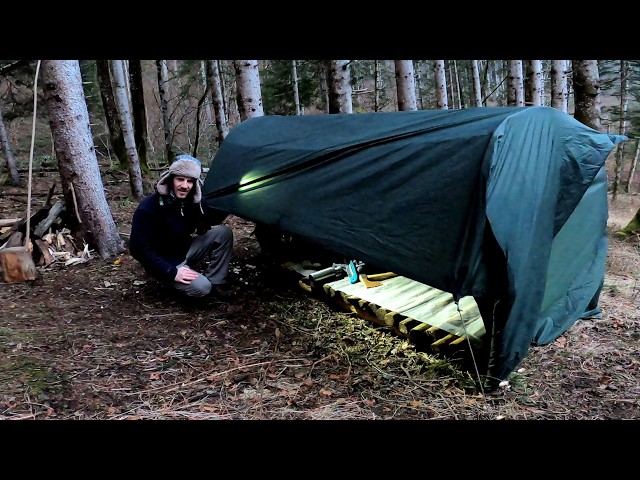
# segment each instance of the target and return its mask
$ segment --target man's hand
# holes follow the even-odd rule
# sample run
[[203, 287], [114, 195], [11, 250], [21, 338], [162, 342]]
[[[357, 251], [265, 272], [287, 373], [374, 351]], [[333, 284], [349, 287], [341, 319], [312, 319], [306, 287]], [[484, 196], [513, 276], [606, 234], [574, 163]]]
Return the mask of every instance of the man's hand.
[[174, 280], [181, 283], [185, 284], [189, 284], [193, 280], [198, 277], [199, 273], [195, 271], [186, 266], [182, 266], [178, 268], [178, 269]]

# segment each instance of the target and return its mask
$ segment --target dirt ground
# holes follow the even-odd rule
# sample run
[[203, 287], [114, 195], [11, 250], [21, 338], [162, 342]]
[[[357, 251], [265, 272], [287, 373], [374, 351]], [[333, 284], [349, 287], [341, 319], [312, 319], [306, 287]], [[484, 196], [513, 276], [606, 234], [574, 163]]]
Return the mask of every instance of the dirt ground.
[[[62, 260], [38, 269], [37, 281], [0, 284], [0, 419], [250, 419], [254, 420], [499, 419], [639, 419], [640, 386], [640, 256], [638, 239], [625, 243], [611, 237], [605, 287], [601, 295], [602, 319], [580, 320], [552, 344], [532, 348], [506, 388], [489, 394], [476, 389], [472, 374], [439, 357], [418, 350], [406, 340], [355, 315], [341, 311], [301, 289], [293, 279], [264, 262], [250, 222], [232, 216], [227, 221], [234, 228], [235, 246], [229, 281], [237, 292], [233, 301], [186, 301], [160, 288], [128, 254], [105, 261], [94, 253], [89, 260], [65, 266]], [[115, 174], [104, 186], [119, 231], [126, 240], [135, 204], [127, 199], [128, 182]], [[26, 190], [3, 185], [0, 194], [0, 218], [23, 217], [26, 211]], [[621, 195], [611, 205], [611, 229], [625, 225], [640, 204], [638, 195]], [[57, 173], [34, 171], [32, 211], [41, 207]]]

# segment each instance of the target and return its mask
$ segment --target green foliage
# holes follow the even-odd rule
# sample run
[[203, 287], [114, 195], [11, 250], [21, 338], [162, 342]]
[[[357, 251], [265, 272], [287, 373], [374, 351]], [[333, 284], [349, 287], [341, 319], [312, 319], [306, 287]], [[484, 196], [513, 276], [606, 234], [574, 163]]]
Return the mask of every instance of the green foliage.
[[391, 103], [394, 96], [388, 94], [395, 91], [395, 70], [393, 61], [375, 60], [355, 60], [350, 63], [351, 81], [353, 92], [353, 108], [355, 113], [370, 111], [375, 111], [376, 79], [376, 63], [377, 61], [378, 87], [378, 111], [385, 110]]
[[[295, 103], [292, 76], [292, 60], [275, 60], [266, 63], [264, 68], [260, 73], [264, 115], [295, 115]], [[298, 80], [298, 93], [301, 110], [317, 102], [320, 92], [319, 82], [317, 73], [319, 66], [317, 61], [297, 60], [296, 65]]]
[[138, 203], [138, 202], [128, 198], [120, 201], [117, 204], [119, 208], [125, 208]]
[[[34, 357], [29, 356], [25, 353], [10, 356], [6, 355], [0, 355], [0, 384], [7, 385], [13, 382], [20, 382], [25, 388], [34, 398], [38, 398], [43, 395], [56, 389], [62, 389], [62, 383], [66, 380], [66, 376], [62, 376], [52, 371], [49, 365]], [[6, 352], [5, 348], [14, 348], [24, 343], [28, 343], [30, 339], [24, 335], [12, 329], [6, 328], [0, 328], [0, 352]], [[20, 352], [19, 348], [15, 350]]]
[[38, 157], [34, 163], [42, 168], [50, 168], [55, 166], [56, 162], [55, 163], [55, 158], [50, 155], [44, 154], [46, 155], [42, 155], [38, 156]]
[[[4, 120], [9, 122], [16, 118], [29, 117], [33, 111], [33, 88], [35, 77], [35, 73], [36, 61], [26, 60], [0, 60], [0, 100], [2, 103], [2, 112]], [[39, 110], [39, 115], [42, 116], [43, 112]]]
[[33, 357], [23, 356], [15, 356], [10, 361], [0, 362], [0, 381], [4, 382], [15, 381], [20, 381], [24, 386], [26, 391], [35, 398], [46, 401], [48, 393], [53, 393], [63, 390], [64, 383], [68, 381], [68, 376], [65, 374], [59, 374], [55, 372], [46, 364], [40, 360]]
[[95, 60], [80, 60], [79, 63], [83, 86], [84, 93], [88, 110], [92, 124], [99, 123], [103, 123], [104, 111], [99, 86], [97, 79], [96, 63]]
[[616, 237], [623, 239], [626, 239], [640, 232], [640, 209], [636, 214], [630, 221], [626, 227], [616, 232], [615, 233]]

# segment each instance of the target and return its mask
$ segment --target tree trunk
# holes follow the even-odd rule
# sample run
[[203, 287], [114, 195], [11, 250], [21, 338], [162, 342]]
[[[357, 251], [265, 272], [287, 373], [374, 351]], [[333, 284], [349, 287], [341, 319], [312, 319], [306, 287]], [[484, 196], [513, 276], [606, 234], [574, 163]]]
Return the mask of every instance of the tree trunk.
[[436, 109], [448, 110], [448, 102], [446, 82], [445, 60], [434, 60], [433, 67], [435, 79], [436, 97]]
[[525, 104], [528, 105], [539, 106], [543, 105], [543, 96], [544, 94], [542, 78], [542, 60], [529, 60], [527, 63], [527, 72], [525, 80]]
[[[448, 65], [447, 69], [449, 76], [448, 87], [449, 91], [449, 95], [448, 95], [450, 106], [455, 109], [456, 107], [456, 93], [454, 87], [454, 82], [452, 65], [452, 61], [450, 60], [445, 62], [445, 66]], [[459, 107], [459, 101], [458, 104]]]
[[380, 64], [380, 60], [374, 60], [374, 81], [373, 79], [374, 87], [374, 112], [378, 112], [380, 109], [380, 97], [381, 85]]
[[452, 59], [453, 67], [453, 76], [454, 74], [456, 92], [458, 97], [458, 103], [460, 110], [466, 107], [465, 101], [463, 97], [463, 92], [462, 90], [460, 76], [458, 70], [457, 61]]
[[[620, 101], [619, 124], [618, 134], [626, 135], [626, 119], [628, 104], [628, 61], [624, 60], [620, 60]], [[617, 146], [615, 160], [614, 177], [612, 185], [612, 196], [615, 197], [617, 195], [619, 187], [621, 183], [621, 179], [624, 163], [624, 143]]]
[[507, 106], [516, 106], [520, 107], [524, 105], [523, 67], [522, 60], [508, 60], [507, 63], [508, 67], [507, 84]]
[[575, 107], [574, 118], [584, 124], [598, 131], [601, 129], [601, 113], [600, 84], [597, 60], [572, 60], [572, 73], [574, 96], [574, 103]]
[[322, 99], [322, 104], [324, 108], [324, 112], [328, 114], [330, 109], [328, 77], [329, 77], [329, 61], [325, 60], [320, 62], [319, 63], [319, 73], [320, 87]]
[[238, 108], [241, 122], [247, 119], [264, 115], [261, 92], [260, 78], [257, 60], [234, 60], [233, 64], [236, 76]]
[[[209, 127], [213, 126], [215, 121], [212, 107], [212, 103], [206, 100], [203, 106], [203, 110], [205, 118], [205, 122]], [[202, 82], [204, 90], [210, 90], [211, 86], [209, 85], [207, 71], [207, 61], [201, 60], [200, 63], [200, 73], [202, 78]]]
[[147, 117], [144, 96], [144, 90], [142, 74], [142, 66], [140, 60], [129, 60], [129, 81], [131, 97], [132, 113], [133, 119], [134, 137], [141, 169], [145, 174], [149, 172], [147, 153], [148, 134], [147, 129]]
[[351, 81], [349, 60], [327, 60], [329, 112], [330, 114], [343, 113], [353, 114]]
[[568, 112], [568, 89], [567, 82], [568, 78], [567, 68], [568, 70], [567, 60], [553, 60], [551, 68], [551, 106], [566, 113]]
[[395, 74], [397, 95], [398, 111], [413, 111], [417, 110], [417, 106], [414, 71], [414, 68], [412, 60], [394, 60], [395, 68]]
[[415, 66], [415, 79], [416, 89], [417, 103], [418, 109], [423, 110], [425, 109], [425, 104], [423, 94], [423, 71], [424, 61], [416, 61]]
[[638, 209], [634, 216], [630, 221], [623, 229], [616, 232], [616, 236], [623, 238], [626, 238], [632, 235], [636, 234], [640, 234], [640, 209]]
[[473, 103], [474, 107], [482, 107], [482, 93], [478, 62], [477, 60], [471, 60], [473, 87]]
[[66, 208], [70, 218], [70, 228], [75, 238], [95, 248], [103, 259], [124, 252], [124, 244], [120, 238], [106, 198], [98, 164], [82, 82], [78, 60], [42, 60], [43, 92], [60, 173]]
[[220, 145], [229, 132], [229, 127], [227, 121], [227, 117], [225, 113], [224, 102], [219, 68], [217, 60], [207, 60], [207, 75], [209, 86], [210, 86], [216, 126], [218, 132], [216, 138], [218, 145]]
[[5, 155], [8, 169], [10, 173], [13, 185], [18, 186], [22, 186], [22, 182], [17, 167], [16, 161], [10, 146], [9, 137], [5, 125], [1, 107], [0, 105], [0, 148]]
[[115, 102], [109, 69], [108, 60], [96, 60], [96, 68], [101, 97], [110, 139], [111, 147], [115, 155], [122, 170], [128, 170], [128, 160], [120, 121]]
[[128, 90], [126, 81], [124, 60], [111, 60], [110, 63], [114, 89], [114, 96], [119, 115], [129, 166], [129, 177], [131, 193], [136, 200], [140, 200], [144, 195], [140, 163], [136, 146], [132, 120], [129, 104]]
[[291, 66], [292, 70], [291, 77], [292, 75], [292, 84], [294, 100], [295, 112], [296, 115], [301, 115], [300, 101], [299, 97], [298, 80], [297, 71], [296, 60], [292, 60]]
[[505, 98], [504, 91], [504, 84], [506, 77], [502, 73], [502, 61], [491, 61], [487, 60], [489, 67], [490, 82], [492, 87], [488, 96], [489, 98], [493, 95], [497, 106], [503, 106]]
[[168, 108], [168, 72], [166, 64], [166, 60], [156, 60], [157, 75], [158, 81], [159, 95], [165, 143], [165, 157], [166, 165], [171, 165], [176, 155], [173, 148], [173, 135]]

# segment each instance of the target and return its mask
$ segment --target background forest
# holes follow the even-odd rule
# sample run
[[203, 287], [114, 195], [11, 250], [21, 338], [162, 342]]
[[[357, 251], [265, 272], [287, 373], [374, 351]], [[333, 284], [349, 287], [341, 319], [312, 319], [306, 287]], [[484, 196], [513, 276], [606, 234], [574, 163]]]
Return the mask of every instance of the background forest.
[[[101, 61], [83, 60], [79, 62], [97, 155], [111, 161], [113, 168], [126, 171], [130, 162], [122, 145], [124, 120], [118, 119], [123, 113], [117, 98], [123, 92], [130, 106], [125, 114], [131, 118], [131, 129], [145, 175], [166, 164], [171, 155], [182, 152], [192, 153], [208, 165], [228, 130], [244, 119], [256, 115], [287, 115], [445, 108], [456, 109], [480, 106], [529, 105], [550, 105], [573, 114], [576, 110], [576, 82], [580, 81], [570, 61], [440, 60], [416, 60], [412, 61], [372, 60], [333, 61], [302, 60], [210, 61], [184, 60]], [[640, 64], [632, 60], [598, 60], [596, 76], [590, 79], [597, 122], [593, 126], [600, 130], [626, 134], [635, 140], [621, 146], [610, 180], [615, 192], [619, 182], [626, 191], [635, 173], [637, 142], [635, 138], [640, 127], [639, 98]], [[34, 61], [6, 61], [0, 61], [0, 110], [7, 134], [1, 145], [15, 154], [18, 168], [26, 168], [29, 136], [25, 136], [33, 107]], [[237, 85], [242, 79], [241, 62], [249, 63], [258, 82], [252, 99]], [[36, 145], [35, 165], [54, 160], [53, 146], [44, 136]], [[340, 89], [335, 95], [347, 99], [332, 110], [332, 91]], [[124, 75], [114, 77], [114, 66], [121, 63]], [[46, 109], [39, 108], [38, 117], [46, 120]], [[337, 80], [346, 82], [346, 86], [334, 87]], [[335, 69], [345, 74], [336, 80]], [[244, 107], [249, 100], [258, 106]], [[9, 174], [4, 161], [2, 173]]]

